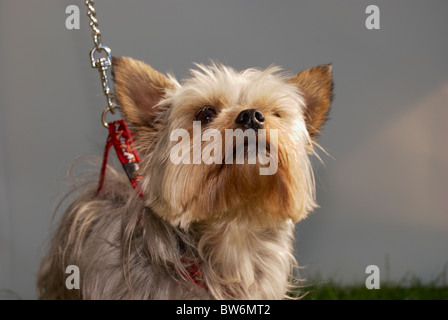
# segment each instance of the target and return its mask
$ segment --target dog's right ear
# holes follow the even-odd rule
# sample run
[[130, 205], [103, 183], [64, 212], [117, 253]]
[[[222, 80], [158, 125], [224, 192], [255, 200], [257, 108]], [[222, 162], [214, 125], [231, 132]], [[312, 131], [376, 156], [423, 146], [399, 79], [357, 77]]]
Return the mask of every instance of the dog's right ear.
[[164, 96], [167, 90], [176, 87], [176, 83], [166, 76], [154, 69], [149, 65], [141, 61], [128, 57], [112, 57], [112, 75], [114, 80], [116, 96], [126, 119], [137, 130], [142, 127], [150, 128], [154, 126], [156, 120], [159, 113], [163, 111], [163, 107], [157, 106], [159, 102]]

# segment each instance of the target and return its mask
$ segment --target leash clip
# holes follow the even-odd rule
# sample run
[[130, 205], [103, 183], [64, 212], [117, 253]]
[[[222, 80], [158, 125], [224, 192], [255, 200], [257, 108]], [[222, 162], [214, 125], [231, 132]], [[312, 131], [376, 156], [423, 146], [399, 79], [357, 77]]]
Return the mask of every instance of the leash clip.
[[[110, 88], [109, 78], [107, 73], [112, 64], [111, 50], [108, 46], [100, 45], [92, 48], [90, 52], [91, 65], [93, 68], [97, 68], [100, 74], [103, 92], [107, 99], [107, 109], [113, 114], [115, 113], [114, 110], [116, 106], [114, 99], [114, 96]], [[105, 52], [107, 56], [99, 57], [98, 59], [94, 56], [101, 52]], [[104, 118], [105, 116], [103, 111], [102, 121], [103, 125], [107, 128], [107, 122], [105, 125]]]

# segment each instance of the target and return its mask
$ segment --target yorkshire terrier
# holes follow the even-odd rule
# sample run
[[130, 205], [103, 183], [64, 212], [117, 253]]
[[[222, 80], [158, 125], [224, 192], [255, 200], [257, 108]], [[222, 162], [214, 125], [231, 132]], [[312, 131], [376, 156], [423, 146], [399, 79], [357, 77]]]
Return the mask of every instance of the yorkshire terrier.
[[[86, 186], [64, 214], [39, 271], [37, 285], [39, 299], [280, 299], [288, 297], [296, 288], [294, 269], [297, 265], [293, 252], [294, 225], [316, 207], [314, 179], [309, 157], [315, 153], [320, 130], [327, 118], [333, 96], [332, 65], [320, 65], [290, 76], [274, 66], [264, 70], [250, 69], [240, 72], [216, 63], [209, 66], [197, 65], [190, 78], [179, 83], [172, 75], [164, 75], [145, 63], [128, 57], [113, 58], [113, 73], [116, 96], [123, 114], [133, 133], [135, 147], [141, 159], [138, 172], [142, 177], [138, 190], [134, 189], [125, 174], [108, 166], [104, 185], [100, 193], [96, 180]], [[78, 266], [80, 274], [80, 289], [66, 288], [66, 268], [70, 265]], [[235, 133], [228, 138], [228, 130]]]

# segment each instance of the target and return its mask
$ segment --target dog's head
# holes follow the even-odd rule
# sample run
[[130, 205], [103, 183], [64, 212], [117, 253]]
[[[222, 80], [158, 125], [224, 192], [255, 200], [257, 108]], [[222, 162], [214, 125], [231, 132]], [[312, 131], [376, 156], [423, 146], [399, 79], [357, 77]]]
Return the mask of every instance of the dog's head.
[[315, 207], [314, 196], [315, 189], [313, 176], [308, 156], [312, 152], [321, 127], [326, 121], [332, 98], [332, 69], [330, 65], [324, 65], [305, 70], [294, 76], [281, 75], [279, 68], [271, 67], [263, 71], [250, 69], [240, 72], [218, 64], [208, 66], [198, 65], [196, 70], [191, 71], [192, 77], [180, 83], [172, 76], [167, 76], [157, 71], [147, 64], [127, 57], [113, 58], [113, 71], [116, 94], [126, 119], [130, 123], [135, 135], [135, 143], [142, 159], [141, 172], [145, 177], [142, 183], [147, 204], [153, 211], [172, 223], [187, 227], [191, 222], [211, 219], [225, 221], [237, 219], [265, 225], [287, 220], [298, 221]]

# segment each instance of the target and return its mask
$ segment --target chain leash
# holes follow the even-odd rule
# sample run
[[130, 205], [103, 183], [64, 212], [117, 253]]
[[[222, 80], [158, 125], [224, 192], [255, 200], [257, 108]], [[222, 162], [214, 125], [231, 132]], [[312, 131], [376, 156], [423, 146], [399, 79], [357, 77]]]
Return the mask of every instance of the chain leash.
[[[89, 18], [89, 25], [92, 30], [92, 34], [94, 45], [90, 52], [91, 64], [92, 68], [97, 68], [100, 74], [104, 94], [107, 100], [107, 105], [102, 114], [101, 121], [103, 126], [107, 128], [108, 124], [106, 121], [106, 116], [107, 112], [115, 113], [115, 109], [119, 107], [115, 103], [115, 98], [110, 88], [108, 75], [108, 71], [111, 66], [111, 49], [108, 47], [102, 44], [101, 37], [101, 33], [98, 26], [98, 21], [96, 17], [96, 13], [93, 0], [85, 0], [85, 4], [87, 7], [87, 15]], [[97, 58], [95, 57], [102, 54], [103, 56]]]

